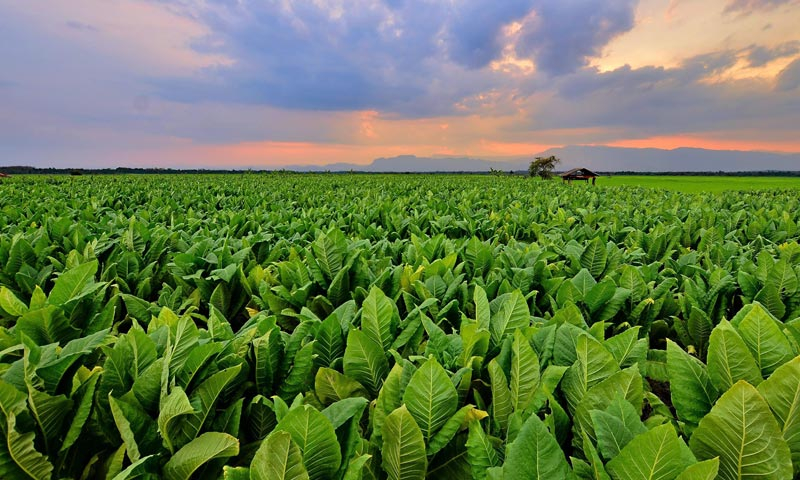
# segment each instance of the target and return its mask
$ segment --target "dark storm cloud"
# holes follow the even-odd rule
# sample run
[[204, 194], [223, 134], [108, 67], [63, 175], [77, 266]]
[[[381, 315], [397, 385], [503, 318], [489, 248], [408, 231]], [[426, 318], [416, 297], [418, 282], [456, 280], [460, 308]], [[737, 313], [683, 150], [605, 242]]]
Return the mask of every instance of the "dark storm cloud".
[[714, 80], [715, 75], [736, 63], [736, 52], [721, 52], [690, 58], [677, 68], [647, 67], [633, 69], [628, 66], [605, 72], [587, 68], [556, 81], [557, 93], [537, 103], [537, 112], [531, 119], [531, 129], [583, 128], [600, 127], [622, 129], [644, 135], [665, 135], [686, 132], [697, 132], [752, 128], [754, 124], [762, 128], [773, 128], [777, 131], [790, 129], [800, 122], [800, 96], [788, 91], [800, 86], [800, 60], [796, 60], [780, 75], [778, 92], [760, 82], [747, 80], [720, 82]]
[[747, 57], [751, 67], [760, 67], [774, 60], [787, 57], [791, 57], [800, 53], [800, 41], [793, 41], [784, 43], [771, 48], [763, 46], [754, 46], [750, 48]]
[[776, 86], [778, 91], [786, 92], [800, 88], [800, 57], [788, 65], [779, 75], [777, 79], [777, 84]]
[[199, 51], [221, 53], [233, 61], [232, 65], [204, 71], [198, 78], [176, 80], [160, 79], [156, 82], [166, 98], [187, 102], [209, 100], [264, 104], [288, 108], [332, 110], [378, 109], [410, 116], [451, 113], [454, 103], [505, 81], [485, 68], [498, 57], [511, 40], [503, 36], [504, 26], [520, 21], [516, 50], [519, 57], [532, 59], [540, 72], [555, 76], [571, 73], [587, 63], [586, 57], [595, 55], [615, 36], [632, 28], [636, 0], [583, 0], [567, 2], [552, 0], [466, 0], [452, 3], [420, 0], [363, 0], [342, 3], [340, 8], [308, 2], [243, 2], [215, 0], [196, 8], [192, 2], [170, 1], [167, 5], [207, 25], [211, 34], [193, 47]]

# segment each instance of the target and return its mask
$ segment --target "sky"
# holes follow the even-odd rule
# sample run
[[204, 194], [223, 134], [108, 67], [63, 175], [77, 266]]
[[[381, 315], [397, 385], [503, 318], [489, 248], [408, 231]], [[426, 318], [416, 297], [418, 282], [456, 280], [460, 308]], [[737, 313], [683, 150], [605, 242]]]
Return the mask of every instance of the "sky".
[[52, 167], [98, 167], [259, 168], [342, 162], [365, 164], [378, 157], [411, 154], [422, 156], [450, 155], [489, 158], [532, 155], [554, 146], [573, 145], [672, 148], [683, 147], [790, 152], [800, 151], [800, 0], [94, 0], [0, 0], [0, 164]]

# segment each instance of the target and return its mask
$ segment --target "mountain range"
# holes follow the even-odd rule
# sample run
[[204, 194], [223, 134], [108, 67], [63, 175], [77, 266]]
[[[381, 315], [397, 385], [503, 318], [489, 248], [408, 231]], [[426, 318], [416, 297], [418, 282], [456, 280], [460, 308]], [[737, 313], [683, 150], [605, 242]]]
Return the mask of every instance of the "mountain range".
[[378, 158], [366, 165], [339, 163], [320, 166], [294, 166], [287, 169], [299, 171], [345, 171], [374, 172], [486, 172], [492, 169], [507, 171], [525, 171], [534, 157], [554, 155], [562, 160], [557, 169], [564, 170], [581, 167], [601, 172], [633, 171], [638, 172], [715, 172], [720, 171], [733, 172], [756, 171], [800, 171], [800, 153], [782, 153], [751, 151], [715, 150], [692, 148], [661, 149], [651, 148], [633, 148], [578, 145], [554, 148], [530, 156], [520, 157], [484, 158], [442, 156], [420, 157], [413, 155], [404, 155], [387, 158]]

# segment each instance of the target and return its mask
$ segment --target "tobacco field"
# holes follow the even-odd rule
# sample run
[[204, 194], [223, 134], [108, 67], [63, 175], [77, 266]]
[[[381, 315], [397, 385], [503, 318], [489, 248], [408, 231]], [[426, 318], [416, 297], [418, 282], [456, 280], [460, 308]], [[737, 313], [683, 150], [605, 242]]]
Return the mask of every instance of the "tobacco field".
[[0, 182], [0, 479], [250, 479], [257, 480], [578, 479], [615, 480], [800, 479], [800, 198], [795, 191], [777, 189], [719, 193], [680, 193], [638, 187], [588, 187], [520, 178], [467, 175], [273, 175], [17, 176]]

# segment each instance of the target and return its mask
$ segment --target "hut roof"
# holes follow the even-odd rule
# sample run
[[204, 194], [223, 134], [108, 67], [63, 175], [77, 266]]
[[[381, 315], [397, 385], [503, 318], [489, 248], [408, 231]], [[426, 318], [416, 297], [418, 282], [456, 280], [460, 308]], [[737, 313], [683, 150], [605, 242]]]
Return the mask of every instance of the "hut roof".
[[0, 172], [0, 178], [8, 178], [11, 176], [7, 174], [5, 174], [7, 173]]
[[585, 177], [598, 177], [595, 173], [586, 168], [574, 168], [559, 175], [562, 177], [578, 176]]

